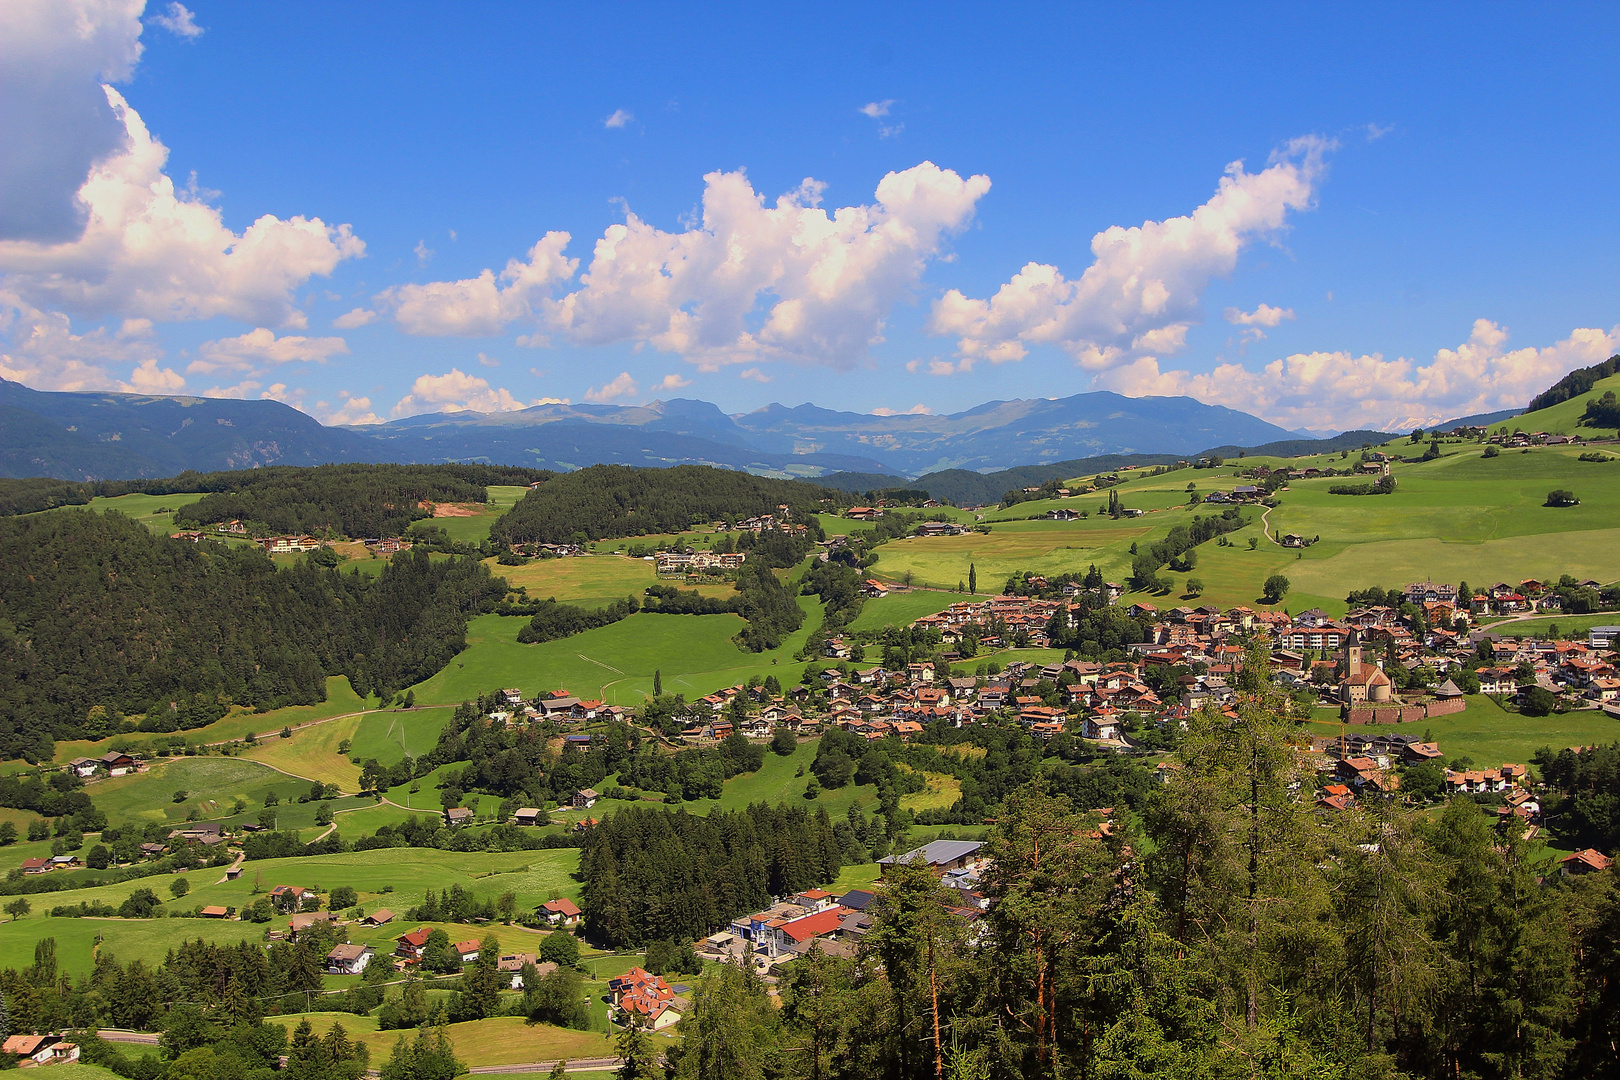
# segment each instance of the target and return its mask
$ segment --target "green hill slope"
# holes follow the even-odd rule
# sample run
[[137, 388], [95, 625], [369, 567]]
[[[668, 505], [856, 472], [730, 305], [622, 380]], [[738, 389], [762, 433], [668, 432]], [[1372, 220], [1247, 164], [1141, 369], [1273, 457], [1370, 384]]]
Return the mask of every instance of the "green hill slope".
[[1572, 398], [1533, 412], [1527, 412], [1503, 424], [1493, 425], [1492, 431], [1505, 427], [1509, 430], [1538, 431], [1566, 434], [1578, 434], [1588, 438], [1600, 435], [1606, 437], [1615, 434], [1615, 428], [1595, 429], [1583, 426], [1581, 422], [1587, 403], [1611, 390], [1620, 396], [1620, 373], [1598, 380], [1589, 391]]

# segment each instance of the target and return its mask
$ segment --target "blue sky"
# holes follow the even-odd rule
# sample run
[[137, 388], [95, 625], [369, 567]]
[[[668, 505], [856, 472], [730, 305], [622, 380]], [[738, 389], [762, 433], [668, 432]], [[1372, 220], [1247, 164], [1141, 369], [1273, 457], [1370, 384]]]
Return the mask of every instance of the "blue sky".
[[1542, 8], [1366, 5], [1328, 14], [1290, 5], [816, 7], [475, 4], [326, 5], [23, 0], [0, 10], [0, 139], [23, 150], [0, 164], [0, 374], [38, 387], [275, 396], [334, 423], [460, 408], [499, 410], [548, 399], [631, 403], [699, 396], [737, 413], [776, 401], [852, 409], [956, 411], [988, 400], [1084, 392], [1185, 393], [1303, 429], [1401, 425], [1520, 404], [1566, 371], [1620, 352], [1613, 53], [1620, 16], [1611, 4]]

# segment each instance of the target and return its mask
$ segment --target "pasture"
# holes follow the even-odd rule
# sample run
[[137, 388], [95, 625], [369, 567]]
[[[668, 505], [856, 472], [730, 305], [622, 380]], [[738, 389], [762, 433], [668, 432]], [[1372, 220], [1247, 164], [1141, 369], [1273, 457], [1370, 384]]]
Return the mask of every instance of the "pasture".
[[976, 599], [966, 594], [928, 590], [891, 593], [885, 596], [866, 600], [859, 615], [848, 627], [854, 631], [871, 631], [880, 630], [887, 625], [906, 626], [921, 617], [943, 611], [953, 603]]
[[1084, 573], [1093, 562], [1111, 580], [1130, 567], [1129, 544], [1148, 540], [1156, 524], [1090, 520], [1074, 522], [1016, 521], [997, 524], [989, 535], [972, 532], [958, 536], [916, 537], [893, 541], [878, 549], [879, 559], [869, 572], [883, 580], [906, 582], [943, 589], [955, 589], [958, 583], [967, 581], [971, 567], [976, 569], [980, 593], [998, 594], [1008, 577], [1020, 570], [1053, 575], [1069, 572]]
[[[180, 824], [194, 808], [203, 820], [217, 820], [232, 816], [233, 805], [240, 799], [253, 814], [263, 807], [266, 796], [273, 792], [284, 805], [310, 792], [310, 781], [284, 775], [262, 764], [235, 758], [215, 757], [183, 757], [157, 760], [146, 772], [101, 780], [89, 785], [85, 790], [113, 824], [137, 821]], [[188, 796], [179, 802], [174, 796], [183, 790]]]
[[136, 732], [94, 741], [85, 740], [59, 741], [55, 744], [55, 763], [64, 764], [78, 757], [97, 757], [111, 750], [136, 751], [179, 742], [189, 745], [213, 744], [241, 740], [251, 734], [273, 736], [286, 726], [293, 728], [368, 708], [368, 700], [358, 697], [344, 675], [326, 679], [326, 700], [312, 705], [291, 706], [259, 713], [243, 708], [237, 708], [220, 720], [207, 726], [182, 732], [160, 733]]
[[473, 619], [468, 628], [469, 647], [440, 672], [414, 687], [418, 703], [451, 704], [493, 689], [517, 686], [528, 698], [557, 687], [613, 704], [636, 705], [651, 695], [654, 671], [662, 671], [664, 691], [695, 697], [748, 680], [753, 675], [775, 674], [785, 686], [800, 679], [804, 665], [792, 658], [821, 617], [814, 596], [796, 598], [806, 613], [805, 623], [777, 649], [757, 654], [741, 650], [730, 639], [744, 627], [744, 620], [733, 614], [697, 616], [639, 613], [608, 626], [552, 642], [522, 645], [515, 638], [527, 619], [489, 615]]
[[[380, 711], [350, 715], [295, 730], [290, 738], [270, 737], [245, 752], [242, 756], [292, 774], [335, 785], [348, 792], [357, 791], [361, 768], [350, 759], [366, 760], [374, 757], [384, 765], [392, 765], [407, 756], [419, 756], [432, 748], [452, 712], [450, 706]], [[347, 755], [340, 753], [339, 747], [345, 741], [352, 743]]]
[[484, 560], [492, 573], [505, 578], [511, 588], [525, 587], [531, 599], [551, 599], [596, 610], [630, 595], [639, 598], [650, 585], [661, 584], [695, 590], [706, 596], [728, 598], [735, 595], [735, 587], [729, 583], [688, 586], [678, 580], [658, 579], [653, 562], [614, 555], [536, 559], [523, 566], [500, 566], [496, 560]]
[[[225, 881], [222, 869], [199, 869], [179, 875], [160, 875], [110, 885], [30, 896], [34, 912], [21, 920], [0, 924], [0, 966], [26, 967], [36, 940], [53, 935], [65, 951], [63, 964], [71, 974], [90, 969], [90, 950], [98, 931], [121, 961], [137, 958], [156, 963], [177, 942], [199, 936], [228, 943], [262, 936], [266, 928], [284, 927], [284, 918], [262, 925], [233, 921], [182, 919], [53, 918], [43, 914], [53, 906], [100, 902], [117, 906], [138, 888], [151, 888], [171, 911], [214, 905], [242, 908], [252, 903], [255, 896], [283, 883], [328, 891], [343, 884], [355, 888], [364, 910], [387, 907], [399, 914], [421, 902], [425, 890], [441, 891], [458, 882], [480, 899], [495, 899], [508, 890], [517, 894], [519, 910], [530, 910], [556, 895], [578, 899], [580, 886], [572, 877], [578, 865], [578, 850], [554, 849], [508, 853], [454, 852], [417, 848], [390, 848], [341, 854], [252, 861], [236, 881]], [[455, 940], [494, 931], [504, 942], [531, 952], [543, 934], [519, 926], [445, 927]], [[377, 945], [410, 928], [392, 924], [377, 929], [355, 925], [348, 928], [354, 941]], [[180, 901], [172, 900], [167, 886], [181, 875], [191, 883], [191, 891]], [[82, 940], [83, 956], [72, 954]]]
[[523, 486], [490, 485], [487, 489], [487, 501], [483, 504], [467, 504], [467, 508], [477, 511], [469, 516], [460, 515], [436, 516], [419, 524], [444, 530], [452, 540], [462, 543], [477, 544], [487, 539], [491, 528], [495, 521], [527, 494], [527, 488]]
[[[613, 1054], [611, 1038], [601, 1030], [579, 1031], [544, 1024], [528, 1025], [521, 1017], [493, 1017], [485, 1020], [447, 1025], [444, 1029], [459, 1059], [470, 1067], [502, 1066], [560, 1059], [609, 1057]], [[290, 1030], [307, 1017], [317, 1034], [323, 1034], [339, 1023], [353, 1041], [365, 1044], [370, 1052], [372, 1068], [379, 1068], [387, 1059], [399, 1037], [414, 1038], [416, 1032], [379, 1031], [375, 1017], [360, 1017], [344, 1013], [313, 1013], [271, 1017], [266, 1021], [283, 1024]], [[596, 998], [606, 993], [606, 983], [586, 985]], [[588, 1077], [592, 1074], [570, 1073], [570, 1077]]]
[[[1540, 717], [1525, 716], [1507, 709], [1487, 695], [1470, 695], [1466, 711], [1407, 724], [1346, 727], [1346, 731], [1373, 734], [1433, 734], [1447, 763], [1459, 757], [1471, 758], [1474, 767], [1493, 767], [1505, 763], [1529, 764], [1534, 751], [1545, 746], [1556, 750], [1571, 746], [1605, 744], [1620, 740], [1620, 722], [1599, 710], [1579, 711]], [[1337, 718], [1310, 722], [1312, 733], [1319, 736], [1340, 734]]]

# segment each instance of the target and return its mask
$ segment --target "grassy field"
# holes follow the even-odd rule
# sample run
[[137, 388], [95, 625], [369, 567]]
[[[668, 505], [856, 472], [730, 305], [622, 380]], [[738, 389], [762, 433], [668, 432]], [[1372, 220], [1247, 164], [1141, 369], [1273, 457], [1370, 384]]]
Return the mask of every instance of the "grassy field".
[[[508, 890], [517, 893], [520, 910], [533, 908], [556, 895], [578, 899], [580, 886], [572, 877], [578, 865], [578, 851], [569, 848], [509, 853], [449, 852], [434, 849], [400, 848], [251, 862], [237, 881], [225, 881], [219, 868], [186, 872], [192, 890], [178, 903], [171, 901], [167, 886], [174, 878], [165, 876], [31, 897], [35, 912], [22, 920], [0, 924], [0, 966], [25, 967], [36, 940], [49, 936], [57, 937], [66, 970], [76, 974], [91, 967], [90, 948], [99, 932], [118, 958], [160, 961], [169, 947], [195, 936], [227, 942], [256, 938], [285, 920], [265, 924], [172, 918], [145, 920], [53, 918], [41, 914], [52, 906], [88, 902], [119, 904], [137, 888], [151, 888], [170, 908], [221, 905], [240, 909], [253, 901], [255, 894], [284, 883], [328, 890], [339, 885], [354, 886], [366, 911], [385, 906], [398, 913], [421, 902], [425, 889], [442, 890], [457, 882], [481, 898], [497, 898]], [[455, 940], [494, 931], [504, 942], [532, 952], [543, 934], [519, 926], [445, 927]], [[350, 926], [352, 940], [376, 945], [405, 931], [396, 925], [370, 929]]]
[[[739, 775], [725, 782], [721, 798], [688, 801], [677, 805], [689, 813], [704, 815], [717, 808], [737, 809], [756, 803], [801, 805], [809, 778], [809, 765], [814, 760], [818, 743], [815, 739], [800, 742], [793, 755], [783, 756], [768, 752], [761, 768], [753, 773]], [[851, 806], [860, 805], [869, 813], [874, 812], [878, 802], [875, 785], [851, 785], [835, 790], [822, 789], [817, 799], [808, 805], [825, 809], [835, 820], [843, 817]], [[554, 819], [570, 823], [586, 817], [601, 817], [629, 804], [616, 801], [600, 801], [590, 810], [566, 811], [553, 815]], [[654, 803], [639, 803], [643, 806], [666, 806]], [[676, 806], [671, 805], [664, 808], [675, 810]]]
[[60, 741], [55, 744], [55, 762], [65, 763], [79, 757], [99, 756], [113, 749], [133, 750], [171, 743], [179, 739], [190, 745], [224, 742], [243, 739], [249, 734], [275, 733], [285, 727], [293, 727], [373, 707], [376, 699], [361, 699], [353, 690], [346, 677], [339, 676], [326, 679], [326, 700], [313, 705], [295, 706], [259, 713], [239, 708], [214, 724], [184, 732], [166, 733], [133, 733], [96, 741]]
[[1084, 571], [1094, 562], [1108, 578], [1129, 569], [1128, 545], [1148, 539], [1154, 525], [1090, 519], [1076, 522], [1018, 521], [997, 524], [990, 534], [968, 533], [960, 536], [907, 538], [884, 545], [871, 572], [883, 580], [902, 581], [911, 573], [915, 584], [951, 589], [968, 579], [970, 568], [976, 567], [980, 592], [996, 593], [1014, 571], [1026, 570], [1046, 574]]
[[[1346, 727], [1345, 731], [1375, 734], [1396, 733], [1421, 735], [1431, 732], [1448, 762], [1458, 757], [1471, 757], [1475, 767], [1492, 767], [1504, 763], [1529, 764], [1532, 753], [1547, 745], [1555, 750], [1571, 746], [1613, 742], [1620, 738], [1620, 722], [1595, 709], [1532, 718], [1508, 710], [1486, 695], [1472, 695], [1464, 712], [1407, 724]], [[1341, 725], [1335, 720], [1312, 722], [1313, 732], [1318, 735], [1338, 735]]]
[[117, 511], [145, 524], [154, 531], [167, 534], [175, 530], [173, 519], [174, 512], [182, 507], [203, 499], [203, 493], [182, 493], [163, 495], [149, 495], [136, 493], [111, 498], [105, 497], [92, 498], [87, 505], [80, 507], [61, 507], [42, 512], [49, 513], [64, 509], [84, 508], [100, 511]]
[[[58, 963], [65, 974], [77, 976], [91, 972], [97, 947], [124, 963], [138, 959], [153, 967], [162, 963], [169, 950], [199, 937], [221, 944], [261, 939], [266, 927], [249, 923], [174, 919], [139, 920], [50, 918], [37, 914], [38, 909], [49, 902], [47, 897], [34, 897], [36, 913], [17, 921], [0, 922], [0, 966], [22, 970], [32, 962], [35, 943], [47, 937], [56, 938]], [[68, 904], [67, 894], [55, 902]], [[82, 895], [73, 893], [73, 903]]]
[[1527, 619], [1519, 619], [1482, 625], [1483, 629], [1510, 636], [1549, 637], [1555, 629], [1559, 638], [1577, 637], [1584, 638], [1591, 627], [1620, 624], [1620, 612], [1610, 612], [1586, 615], [1557, 615]]
[[807, 615], [803, 626], [775, 650], [758, 654], [742, 651], [730, 640], [745, 624], [738, 615], [683, 616], [640, 613], [604, 627], [558, 641], [525, 645], [515, 639], [525, 619], [490, 615], [474, 619], [468, 629], [469, 648], [441, 672], [413, 688], [420, 703], [446, 704], [467, 700], [494, 688], [518, 687], [528, 696], [561, 687], [579, 695], [605, 699], [610, 703], [634, 705], [651, 695], [654, 671], [662, 671], [664, 690], [698, 696], [747, 680], [753, 675], [775, 674], [784, 685], [799, 681], [804, 665], [792, 659], [820, 617], [814, 597], [797, 598]]
[[[371, 712], [343, 717], [295, 731], [290, 738], [271, 737], [244, 753], [244, 757], [296, 775], [336, 785], [346, 792], [357, 791], [361, 768], [350, 760], [355, 757], [363, 762], [372, 757], [389, 766], [408, 756], [419, 756], [432, 748], [453, 710], [447, 706]], [[344, 740], [352, 743], [347, 756], [338, 751]]]
[[[652, 562], [613, 555], [539, 559], [522, 566], [501, 566], [494, 560], [485, 560], [491, 572], [506, 579], [511, 587], [525, 586], [531, 599], [553, 598], [559, 601], [595, 609], [630, 595], [641, 597], [647, 587], [659, 582]], [[664, 581], [683, 589], [692, 588], [706, 596], [730, 597], [735, 595], [735, 587], [729, 583], [688, 586], [676, 581]]]
[[449, 718], [452, 709], [421, 708], [412, 710], [371, 713], [361, 718], [352, 737], [351, 756], [358, 756], [362, 762], [373, 757], [385, 765], [392, 765], [407, 756], [418, 757], [432, 749]]
[[[283, 804], [309, 792], [311, 782], [283, 775], [260, 763], [234, 758], [209, 757], [159, 759], [144, 773], [98, 781], [85, 789], [113, 823], [132, 821], [182, 823], [194, 807], [204, 819], [214, 820], [230, 814], [234, 803], [240, 798], [254, 814], [263, 806], [265, 797], [273, 791]], [[182, 790], [189, 794], [183, 802], [176, 802], [173, 795]]]
[[1491, 431], [1506, 430], [1542, 431], [1581, 435], [1587, 438], [1613, 435], [1613, 429], [1592, 429], [1580, 427], [1580, 421], [1587, 401], [1611, 389], [1620, 395], [1620, 376], [1610, 376], [1597, 382], [1591, 392], [1531, 414], [1527, 414], [1491, 426]]
[[861, 631], [879, 630], [888, 625], [906, 626], [918, 618], [944, 610], [952, 603], [974, 599], [966, 594], [926, 590], [899, 592], [865, 601], [860, 613], [850, 626], [850, 630]]
[[[576, 1059], [612, 1056], [612, 1041], [603, 1031], [578, 1031], [542, 1024], [528, 1025], [519, 1017], [496, 1017], [480, 1021], [448, 1025], [445, 1029], [459, 1059], [471, 1067], [508, 1065], [564, 1058]], [[402, 1032], [378, 1030], [375, 1017], [360, 1017], [344, 1013], [312, 1013], [272, 1017], [269, 1022], [283, 1023], [290, 1030], [307, 1017], [317, 1034], [323, 1034], [339, 1023], [353, 1041], [364, 1043], [370, 1051], [372, 1068], [379, 1068], [385, 1062]], [[605, 992], [605, 986], [587, 983], [589, 990]], [[403, 1033], [409, 1041], [415, 1031]], [[573, 1078], [592, 1074], [570, 1073]]]
[[[1187, 578], [1203, 582], [1203, 603], [1257, 606], [1263, 580], [1277, 572], [1289, 578], [1292, 587], [1282, 606], [1293, 612], [1314, 605], [1342, 615], [1349, 590], [1375, 585], [1387, 587], [1417, 580], [1469, 581], [1477, 585], [1569, 574], [1611, 582], [1616, 576], [1612, 554], [1620, 536], [1620, 469], [1578, 461], [1579, 448], [1548, 447], [1484, 458], [1479, 444], [1451, 442], [1437, 460], [1393, 465], [1398, 491], [1388, 496], [1346, 497], [1327, 492], [1342, 479], [1293, 482], [1267, 520], [1269, 534], [1293, 532], [1321, 541], [1301, 551], [1281, 548], [1264, 535], [1258, 519], [1229, 536], [1232, 546], [1201, 545], [1191, 574], [1164, 574], [1174, 583], [1169, 595], [1128, 594], [1125, 603], [1145, 598], [1161, 606], [1191, 600]], [[1130, 571], [1130, 545], [1151, 543], [1191, 516], [1213, 511], [1186, 505], [1188, 483], [1204, 494], [1239, 484], [1238, 465], [1348, 466], [1354, 458], [1322, 455], [1303, 459], [1250, 458], [1215, 469], [1186, 469], [1128, 480], [1117, 488], [1124, 505], [1148, 510], [1142, 517], [1118, 521], [1097, 515], [1072, 523], [1014, 520], [1058, 506], [1092, 509], [1097, 495], [1020, 504], [988, 515], [1000, 520], [989, 535], [905, 539], [884, 546], [872, 573], [886, 580], [912, 580], [953, 589], [976, 564], [980, 591], [993, 592], [1017, 569], [1042, 573], [1081, 572], [1094, 562], [1107, 579], [1124, 582]], [[1582, 504], [1565, 510], [1543, 507], [1547, 491], [1561, 487], [1575, 491]], [[1395, 454], [1417, 456], [1419, 450], [1402, 438], [1383, 448]], [[881, 626], [879, 613], [863, 614], [859, 627]]]
[[496, 520], [528, 493], [525, 486], [505, 486], [493, 485], [487, 488], [488, 501], [483, 504], [469, 504], [481, 512], [471, 516], [454, 516], [436, 517], [423, 523], [443, 530], [455, 541], [472, 544], [477, 544], [488, 538], [491, 527]]

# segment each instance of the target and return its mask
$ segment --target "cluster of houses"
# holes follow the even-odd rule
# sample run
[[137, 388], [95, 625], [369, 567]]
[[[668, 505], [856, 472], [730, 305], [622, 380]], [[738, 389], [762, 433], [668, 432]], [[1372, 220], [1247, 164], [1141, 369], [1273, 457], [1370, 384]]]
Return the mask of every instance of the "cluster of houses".
[[655, 572], [660, 576], [682, 576], [693, 571], [717, 571], [722, 572], [740, 569], [746, 560], [746, 554], [741, 552], [725, 552], [699, 551], [690, 548], [682, 550], [660, 551], [649, 557], [655, 564]]
[[[790, 963], [817, 947], [828, 955], [852, 957], [873, 923], [872, 907], [877, 895], [873, 889], [850, 890], [839, 897], [823, 889], [810, 889], [785, 897], [761, 911], [737, 917], [728, 928], [695, 944], [699, 957], [719, 962], [752, 963], [760, 976], [773, 984]], [[936, 840], [912, 851], [880, 860], [880, 871], [885, 872], [900, 862], [927, 866], [941, 881], [948, 910], [970, 920], [978, 920], [990, 905], [979, 884], [988, 866], [979, 841]]]
[[575, 557], [587, 554], [586, 548], [582, 545], [571, 543], [553, 543], [531, 542], [529, 543], [516, 543], [511, 546], [514, 553], [526, 557]]
[[1510, 433], [1502, 432], [1491, 434], [1487, 439], [1487, 443], [1510, 448], [1525, 448], [1533, 446], [1573, 445], [1583, 445], [1582, 437], [1578, 435], [1569, 435], [1541, 432], [1528, 433], [1520, 431]]

